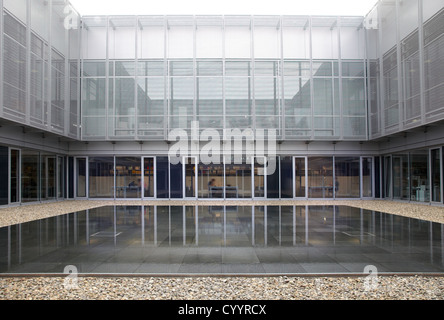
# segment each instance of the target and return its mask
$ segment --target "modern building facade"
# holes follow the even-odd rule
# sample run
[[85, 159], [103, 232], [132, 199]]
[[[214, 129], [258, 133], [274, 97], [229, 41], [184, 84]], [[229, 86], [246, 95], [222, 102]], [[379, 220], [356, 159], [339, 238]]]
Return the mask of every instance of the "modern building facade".
[[[2, 13], [0, 17], [0, 205], [16, 205], [31, 202], [72, 199], [391, 199], [443, 204], [444, 90], [444, 0], [380, 0], [366, 17], [331, 16], [80, 16], [66, 0], [0, 0]], [[211, 163], [203, 162], [195, 152], [182, 156], [180, 163], [172, 161], [170, 150], [177, 142], [173, 133], [179, 131], [190, 137], [189, 149], [203, 150], [209, 145], [209, 131], [218, 138], [214, 142], [221, 152], [215, 154]], [[242, 153], [247, 149], [260, 150], [262, 133], [274, 135], [265, 152]], [[276, 163], [276, 170], [267, 170], [270, 162]], [[241, 142], [242, 148], [235, 149], [235, 141]]]

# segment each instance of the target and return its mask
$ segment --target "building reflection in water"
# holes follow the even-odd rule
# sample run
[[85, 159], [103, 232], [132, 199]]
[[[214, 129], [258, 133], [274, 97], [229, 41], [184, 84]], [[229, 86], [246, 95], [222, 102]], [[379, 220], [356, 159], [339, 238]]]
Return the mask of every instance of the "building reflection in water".
[[103, 207], [1, 228], [0, 233], [0, 273], [61, 273], [65, 265], [77, 265], [82, 273], [143, 273], [196, 272], [224, 272], [224, 266], [249, 266], [242, 271], [256, 273], [305, 273], [356, 272], [369, 264], [378, 266], [381, 272], [444, 272], [444, 226], [437, 223], [345, 206], [126, 206]]

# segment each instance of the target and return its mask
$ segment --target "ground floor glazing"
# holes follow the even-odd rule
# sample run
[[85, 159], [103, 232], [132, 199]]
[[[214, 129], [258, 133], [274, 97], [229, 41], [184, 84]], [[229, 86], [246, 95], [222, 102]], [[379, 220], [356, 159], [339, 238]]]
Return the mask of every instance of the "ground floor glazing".
[[145, 156], [123, 155], [73, 156], [23, 148], [0, 146], [0, 205], [6, 205], [51, 200], [74, 199], [293, 199], [339, 199], [382, 198], [422, 202], [442, 203], [442, 184], [443, 162], [442, 147], [413, 150], [406, 152], [374, 156], [334, 155], [309, 155], [305, 156], [283, 155], [275, 156], [276, 168], [272, 173], [267, 165], [272, 158], [242, 156], [241, 161], [221, 157], [219, 163], [206, 164], [199, 162], [196, 157], [183, 157], [181, 162], [177, 164], [172, 163], [167, 155]]

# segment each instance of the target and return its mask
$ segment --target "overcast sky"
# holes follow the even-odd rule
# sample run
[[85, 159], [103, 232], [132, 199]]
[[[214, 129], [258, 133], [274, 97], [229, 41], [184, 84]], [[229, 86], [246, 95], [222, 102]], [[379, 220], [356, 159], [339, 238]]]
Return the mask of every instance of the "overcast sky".
[[100, 14], [104, 15], [125, 14], [132, 15], [136, 14], [145, 15], [176, 15], [180, 14], [195, 15], [228, 15], [235, 14], [258, 15], [356, 15], [363, 16], [367, 14], [378, 0], [274, 0], [270, 1], [252, 0], [147, 0], [70, 0], [75, 9], [82, 15], [91, 15]]

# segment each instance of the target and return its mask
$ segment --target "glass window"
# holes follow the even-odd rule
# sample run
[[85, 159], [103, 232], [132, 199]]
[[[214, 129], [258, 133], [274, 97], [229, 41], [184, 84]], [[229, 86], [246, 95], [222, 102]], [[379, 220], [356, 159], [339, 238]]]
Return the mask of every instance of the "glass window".
[[363, 157], [362, 160], [362, 197], [372, 197], [373, 194], [372, 189], [373, 184], [372, 180], [373, 174], [373, 158], [371, 157]]
[[19, 185], [20, 173], [20, 151], [18, 150], [11, 149], [11, 156], [10, 161], [11, 165], [10, 174], [10, 201], [11, 203], [18, 202], [20, 198], [19, 192], [19, 188], [20, 184]]
[[224, 198], [224, 167], [221, 160], [219, 164], [206, 164], [200, 163], [198, 167], [198, 198]]
[[333, 170], [333, 157], [309, 157], [308, 160], [308, 198], [332, 198], [334, 193]]
[[106, 75], [106, 62], [104, 61], [94, 61], [84, 60], [83, 63], [83, 77], [105, 77]]
[[169, 162], [168, 157], [157, 157], [156, 160], [156, 174], [157, 194], [157, 198], [169, 198]]
[[306, 77], [310, 77], [311, 73], [310, 68], [310, 62], [308, 61], [284, 61], [283, 72], [285, 77], [286, 76], [295, 76]]
[[295, 157], [295, 197], [302, 197], [302, 198], [306, 197], [306, 159], [303, 157]]
[[335, 190], [335, 198], [358, 198], [360, 195], [360, 158], [356, 157], [335, 157], [335, 182], [334, 186]]
[[315, 78], [313, 79], [314, 101], [314, 115], [322, 115], [326, 116], [329, 115], [333, 115], [333, 96], [332, 79]]
[[54, 155], [42, 154], [40, 159], [41, 171], [41, 194], [40, 198], [45, 200], [50, 199], [54, 199], [56, 196], [56, 158]]
[[274, 172], [270, 175], [268, 171], [267, 174], [267, 178], [266, 176], [267, 184], [267, 198], [279, 198], [280, 192], [279, 179], [280, 173], [279, 166], [279, 162], [280, 158], [279, 157], [275, 157], [276, 168]]
[[281, 181], [281, 198], [293, 198], [293, 157], [287, 156], [283, 157], [281, 157], [280, 169]]
[[234, 163], [234, 157], [227, 161], [225, 167], [226, 172], [225, 185], [226, 198], [251, 198], [252, 196], [251, 159], [247, 159], [244, 155], [242, 158], [242, 163], [238, 164]]
[[431, 201], [437, 202], [441, 202], [441, 158], [440, 149], [432, 149], [431, 152], [431, 167], [432, 191], [431, 189], [432, 196]]
[[250, 62], [246, 61], [227, 61], [225, 67], [225, 74], [228, 76], [249, 76], [251, 75]]
[[36, 201], [39, 200], [39, 175], [40, 171], [39, 160], [39, 153], [35, 151], [23, 149], [22, 151], [21, 164], [21, 176], [22, 198], [22, 202]]
[[137, 157], [116, 157], [116, 169], [115, 167], [116, 175], [116, 198], [140, 198], [142, 195], [141, 170], [141, 159]]
[[392, 156], [393, 176], [393, 198], [398, 199], [409, 200], [410, 195], [409, 176], [409, 159], [408, 154], [396, 154]]
[[89, 157], [89, 198], [114, 198], [114, 161], [113, 157]]
[[410, 153], [410, 163], [411, 185], [411, 196], [410, 200], [422, 202], [426, 202], [429, 201], [430, 196], [428, 172], [429, 168], [428, 159], [428, 150], [418, 150]]
[[[8, 196], [8, 188], [9, 190], [8, 181], [8, 172], [9, 152], [8, 147], [6, 147], [0, 146], [0, 205], [7, 205], [9, 201]], [[12, 172], [12, 168], [11, 166], [11, 170]], [[13, 190], [11, 190], [12, 194]], [[12, 180], [11, 183], [12, 185]]]
[[153, 197], [155, 196], [155, 192], [154, 175], [155, 174], [154, 169], [154, 158], [144, 158], [144, 178], [143, 176], [144, 182], [144, 197]]
[[183, 196], [183, 163], [173, 164], [170, 163], [170, 197], [173, 198], [182, 198]]
[[223, 65], [221, 61], [198, 61], [197, 64], [197, 76], [222, 76], [223, 74]]
[[146, 77], [151, 76], [164, 76], [165, 72], [165, 65], [163, 61], [139, 61], [138, 63], [137, 72], [138, 76]]
[[363, 77], [365, 76], [364, 69], [365, 63], [361, 60], [357, 61], [342, 61], [342, 76], [347, 77]]
[[129, 76], [134, 76], [135, 74], [135, 62], [133, 61], [116, 61], [115, 64], [115, 76], [124, 76], [122, 77]]

